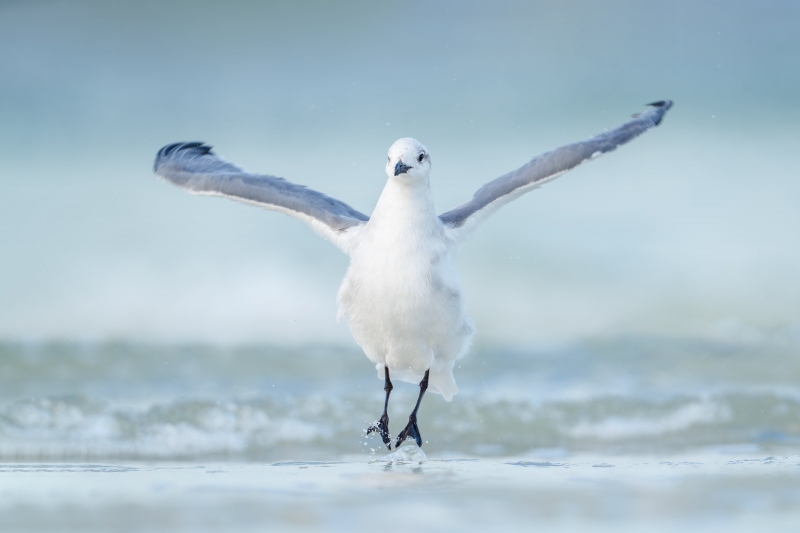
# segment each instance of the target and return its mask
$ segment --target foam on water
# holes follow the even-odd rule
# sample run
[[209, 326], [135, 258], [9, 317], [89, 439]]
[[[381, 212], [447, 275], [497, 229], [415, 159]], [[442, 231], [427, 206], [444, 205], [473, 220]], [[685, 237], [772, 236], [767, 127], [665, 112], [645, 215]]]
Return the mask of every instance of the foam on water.
[[[386, 450], [375, 435], [365, 436], [364, 429], [381, 413], [383, 388], [362, 355], [337, 348], [283, 349], [268, 346], [227, 349], [204, 346], [99, 345], [68, 344], [35, 346], [7, 344], [0, 346], [4, 371], [0, 380], [0, 459], [211, 459], [270, 460], [291, 459], [326, 460], [355, 453], [380, 454]], [[611, 342], [591, 343], [536, 352], [478, 349], [455, 370], [462, 390], [450, 404], [435, 395], [426, 396], [419, 417], [426, 452], [437, 458], [454, 453], [471, 456], [538, 455], [544, 450], [559, 450], [554, 459], [576, 453], [678, 453], [699, 449], [747, 449], [772, 453], [794, 449], [800, 442], [800, 391], [794, 381], [799, 364], [793, 344], [763, 344], [733, 347], [717, 344], [624, 339]], [[397, 383], [390, 407], [390, 428], [395, 434], [404, 425], [418, 388]]]

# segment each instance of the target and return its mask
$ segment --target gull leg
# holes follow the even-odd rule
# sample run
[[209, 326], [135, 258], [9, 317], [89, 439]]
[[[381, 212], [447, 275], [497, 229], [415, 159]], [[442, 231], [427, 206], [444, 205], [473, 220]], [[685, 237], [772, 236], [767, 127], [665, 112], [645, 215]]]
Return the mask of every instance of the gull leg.
[[395, 446], [396, 449], [405, 440], [410, 437], [414, 439], [420, 448], [422, 445], [422, 441], [418, 426], [417, 425], [417, 413], [423, 396], [428, 386], [429, 370], [427, 370], [420, 384], [420, 393], [414, 409], [409, 417], [409, 421], [407, 425], [404, 429], [398, 436]]
[[378, 432], [387, 448], [391, 451], [391, 438], [389, 432], [388, 424], [389, 420], [387, 411], [390, 394], [393, 388], [390, 378], [388, 366], [385, 366], [385, 383], [384, 390], [386, 394], [383, 413], [378, 423], [370, 426], [367, 430], [368, 435], [373, 432]]

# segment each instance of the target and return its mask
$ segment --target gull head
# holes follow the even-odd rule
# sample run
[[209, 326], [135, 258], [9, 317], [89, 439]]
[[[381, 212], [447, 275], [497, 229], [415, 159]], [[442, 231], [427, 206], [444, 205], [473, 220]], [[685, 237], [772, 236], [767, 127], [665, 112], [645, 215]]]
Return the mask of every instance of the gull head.
[[388, 152], [388, 159], [386, 165], [386, 172], [390, 179], [396, 179], [414, 181], [427, 179], [430, 173], [431, 167], [430, 157], [427, 148], [418, 141], [412, 138], [401, 138], [392, 144]]

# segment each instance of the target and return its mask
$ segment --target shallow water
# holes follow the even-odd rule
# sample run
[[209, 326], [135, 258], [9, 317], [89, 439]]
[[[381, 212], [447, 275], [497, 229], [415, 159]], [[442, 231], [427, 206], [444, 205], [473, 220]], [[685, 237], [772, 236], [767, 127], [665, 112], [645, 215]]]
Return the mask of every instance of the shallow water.
[[375, 528], [385, 531], [480, 531], [501, 526], [504, 531], [525, 531], [545, 527], [555, 530], [662, 531], [752, 531], [754, 527], [776, 531], [794, 531], [800, 517], [800, 456], [707, 455], [605, 458], [578, 456], [553, 462], [539, 458], [456, 459], [430, 459], [423, 462], [369, 462], [367, 457], [348, 458], [343, 461], [288, 461], [272, 463], [205, 462], [199, 463], [17, 463], [1, 465], [0, 527], [4, 531], [29, 530], [119, 531], [158, 530], [183, 531], [218, 530], [250, 531], [283, 529], [348, 531]]

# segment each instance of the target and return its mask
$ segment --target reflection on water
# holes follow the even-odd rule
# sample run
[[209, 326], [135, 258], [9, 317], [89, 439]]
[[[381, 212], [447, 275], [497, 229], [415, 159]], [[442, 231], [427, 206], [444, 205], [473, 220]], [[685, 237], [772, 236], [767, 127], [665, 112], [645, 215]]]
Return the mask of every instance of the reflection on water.
[[599, 468], [596, 458], [577, 456], [565, 462], [489, 460], [371, 463], [360, 459], [341, 462], [287, 462], [274, 464], [238, 463], [87, 465], [0, 465], [4, 494], [0, 504], [0, 528], [4, 530], [150, 530], [164, 528], [171, 531], [356, 530], [379, 527], [386, 530], [444, 531], [483, 531], [499, 527], [506, 531], [525, 531], [545, 526], [559, 530], [668, 531], [753, 531], [759, 527], [775, 531], [793, 531], [800, 516], [800, 457], [794, 455], [759, 456], [695, 454], [689, 462], [681, 455], [660, 461], [634, 456], [616, 458], [614, 468]]

